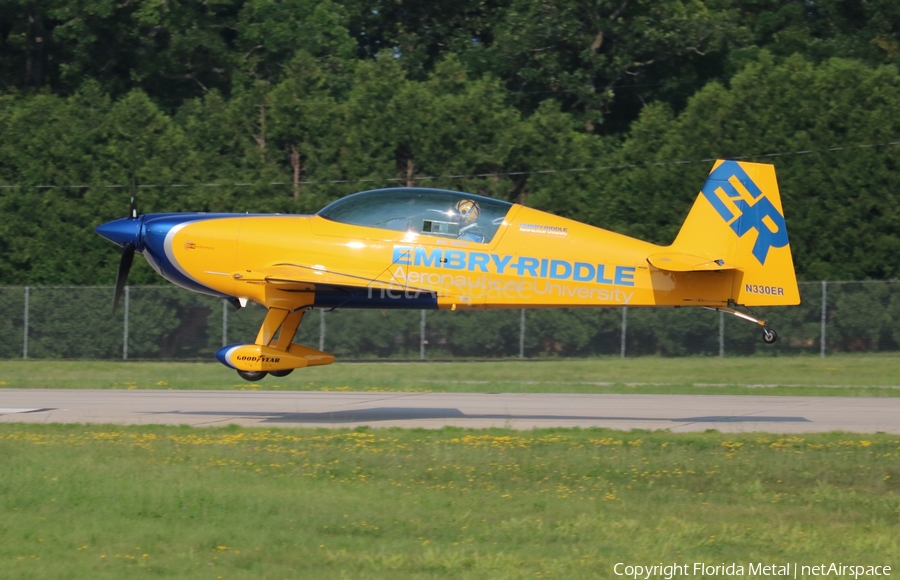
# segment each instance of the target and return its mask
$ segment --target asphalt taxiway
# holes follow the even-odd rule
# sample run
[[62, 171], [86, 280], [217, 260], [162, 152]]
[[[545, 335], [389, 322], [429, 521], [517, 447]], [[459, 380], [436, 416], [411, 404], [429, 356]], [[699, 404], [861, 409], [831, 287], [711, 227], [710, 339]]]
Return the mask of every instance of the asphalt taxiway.
[[423, 428], [454, 426], [473, 428], [503, 427], [517, 429], [560, 427], [602, 427], [618, 429], [665, 429], [674, 432], [714, 430], [725, 432], [754, 432], [787, 433], [841, 431], [861, 433], [886, 432], [900, 434], [900, 398], [684, 395], [407, 393], [235, 391], [0, 389], [0, 422], [151, 424], [178, 424], [208, 426], [235, 424], [246, 426], [347, 428], [361, 426]]

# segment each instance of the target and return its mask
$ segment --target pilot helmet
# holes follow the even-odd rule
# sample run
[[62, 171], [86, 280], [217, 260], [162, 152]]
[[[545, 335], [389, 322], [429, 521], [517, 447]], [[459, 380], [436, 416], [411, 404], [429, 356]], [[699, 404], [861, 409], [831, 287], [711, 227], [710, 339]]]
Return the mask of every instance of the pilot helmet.
[[470, 225], [476, 222], [480, 213], [480, 207], [476, 201], [469, 199], [465, 199], [459, 201], [456, 205], [456, 209], [460, 217], [460, 226]]

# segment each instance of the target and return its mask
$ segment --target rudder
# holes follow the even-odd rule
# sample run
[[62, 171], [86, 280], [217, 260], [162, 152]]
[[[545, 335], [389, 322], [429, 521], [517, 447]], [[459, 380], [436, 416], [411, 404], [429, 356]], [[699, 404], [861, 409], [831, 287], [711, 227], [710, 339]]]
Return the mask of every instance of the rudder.
[[719, 159], [714, 165], [675, 241], [669, 249], [671, 254], [703, 258], [693, 270], [734, 270], [731, 297], [736, 304], [750, 306], [797, 305], [800, 301], [780, 195], [773, 165]]

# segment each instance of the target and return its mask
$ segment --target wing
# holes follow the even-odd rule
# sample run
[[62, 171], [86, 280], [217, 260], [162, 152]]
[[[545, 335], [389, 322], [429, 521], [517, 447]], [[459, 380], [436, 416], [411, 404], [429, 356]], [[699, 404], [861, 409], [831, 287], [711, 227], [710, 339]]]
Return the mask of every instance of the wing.
[[382, 289], [411, 292], [430, 293], [434, 290], [410, 286], [403, 281], [395, 280], [386, 271], [383, 278], [375, 279], [327, 269], [321, 266], [311, 266], [289, 263], [280, 263], [265, 269], [250, 271], [241, 276], [244, 281], [264, 281], [275, 285], [287, 291], [308, 292], [337, 290]]

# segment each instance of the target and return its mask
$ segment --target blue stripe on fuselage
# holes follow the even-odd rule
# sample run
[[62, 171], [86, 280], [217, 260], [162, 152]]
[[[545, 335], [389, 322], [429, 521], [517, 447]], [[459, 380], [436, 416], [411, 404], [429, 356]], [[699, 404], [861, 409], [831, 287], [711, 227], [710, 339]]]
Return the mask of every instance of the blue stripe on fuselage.
[[244, 214], [171, 213], [173, 214], [148, 214], [143, 217], [142, 237], [144, 248], [142, 254], [154, 270], [167, 280], [178, 286], [189, 290], [219, 298], [232, 298], [219, 292], [208, 287], [185, 275], [166, 253], [165, 248], [165, 240], [172, 228], [184, 224], [210, 219], [239, 217]]
[[375, 288], [361, 288], [356, 290], [344, 291], [329, 290], [316, 292], [313, 306], [320, 308], [369, 308], [392, 309], [438, 309], [437, 294], [429, 292], [410, 290], [394, 290]]

